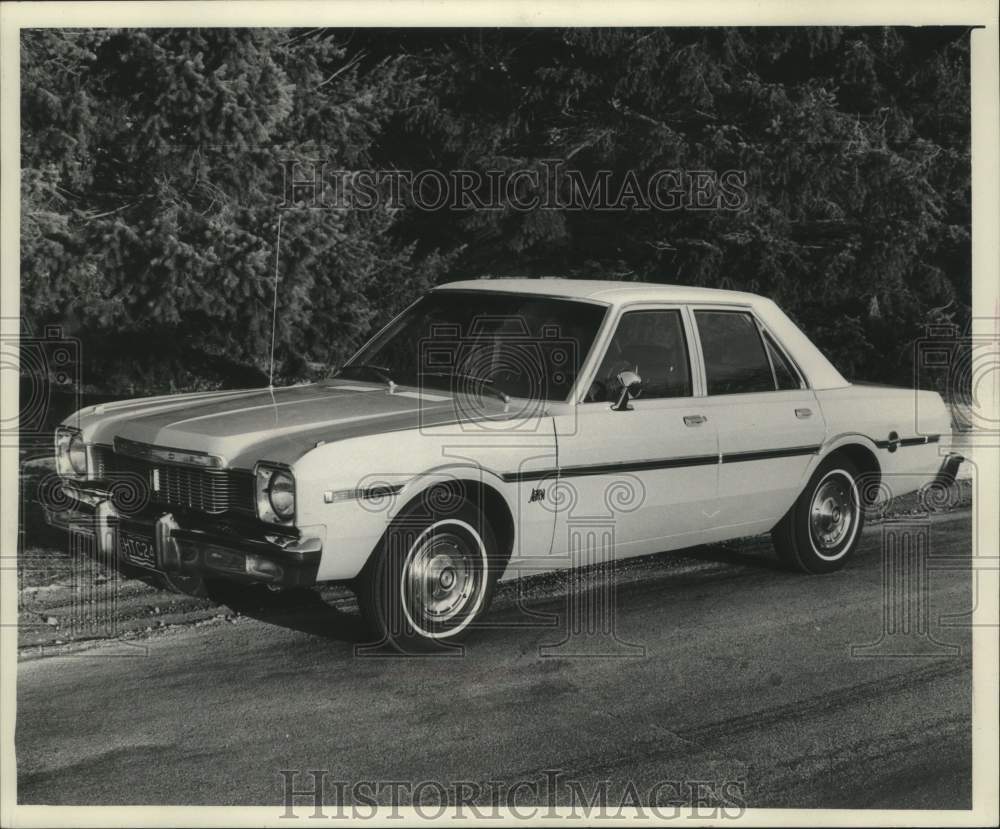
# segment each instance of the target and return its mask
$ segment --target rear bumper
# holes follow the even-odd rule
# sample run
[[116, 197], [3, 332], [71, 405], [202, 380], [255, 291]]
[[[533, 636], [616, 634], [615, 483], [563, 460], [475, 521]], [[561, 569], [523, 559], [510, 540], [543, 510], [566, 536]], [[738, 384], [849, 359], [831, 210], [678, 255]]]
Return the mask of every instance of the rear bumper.
[[961, 463], [965, 460], [962, 455], [955, 453], [951, 453], [945, 457], [934, 479], [933, 485], [948, 488], [952, 486], [955, 482], [957, 473]]
[[46, 520], [50, 525], [93, 540], [95, 552], [106, 562], [119, 562], [157, 572], [211, 577], [246, 583], [263, 583], [286, 587], [314, 585], [322, 553], [322, 539], [266, 532], [268, 528], [243, 526], [151, 508], [135, 515], [122, 515], [112, 502], [108, 493], [64, 482], [62, 489], [63, 498], [58, 505], [44, 505]]

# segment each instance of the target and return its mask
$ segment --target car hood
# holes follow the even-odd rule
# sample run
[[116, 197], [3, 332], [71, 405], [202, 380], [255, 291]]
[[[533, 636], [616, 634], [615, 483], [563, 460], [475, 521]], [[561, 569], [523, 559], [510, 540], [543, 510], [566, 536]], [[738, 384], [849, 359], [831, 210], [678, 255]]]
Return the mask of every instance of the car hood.
[[333, 381], [281, 388], [176, 395], [104, 404], [82, 410], [69, 424], [80, 426], [88, 443], [112, 445], [115, 437], [178, 449], [200, 451], [221, 456], [228, 466], [248, 468], [259, 460], [292, 463], [318, 443], [470, 419], [470, 412], [479, 417], [505, 419], [505, 404], [498, 400], [476, 398], [472, 406], [468, 397], [399, 386], [391, 391], [383, 384]]

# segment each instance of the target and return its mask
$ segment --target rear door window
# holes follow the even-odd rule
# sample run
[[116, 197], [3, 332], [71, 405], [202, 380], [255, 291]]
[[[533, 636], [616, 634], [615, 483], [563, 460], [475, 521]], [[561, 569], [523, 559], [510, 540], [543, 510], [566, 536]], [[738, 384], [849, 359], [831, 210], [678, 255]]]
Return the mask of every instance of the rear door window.
[[695, 314], [705, 365], [708, 395], [737, 394], [775, 390], [775, 382], [764, 344], [755, 321], [750, 313], [736, 311], [695, 310]]

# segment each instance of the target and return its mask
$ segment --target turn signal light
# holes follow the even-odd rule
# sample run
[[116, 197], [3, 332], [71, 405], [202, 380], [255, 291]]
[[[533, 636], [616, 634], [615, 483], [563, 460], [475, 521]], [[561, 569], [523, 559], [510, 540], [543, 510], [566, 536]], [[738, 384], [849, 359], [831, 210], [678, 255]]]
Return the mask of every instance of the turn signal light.
[[246, 573], [275, 580], [279, 580], [283, 575], [283, 568], [279, 564], [254, 554], [248, 554], [245, 561]]

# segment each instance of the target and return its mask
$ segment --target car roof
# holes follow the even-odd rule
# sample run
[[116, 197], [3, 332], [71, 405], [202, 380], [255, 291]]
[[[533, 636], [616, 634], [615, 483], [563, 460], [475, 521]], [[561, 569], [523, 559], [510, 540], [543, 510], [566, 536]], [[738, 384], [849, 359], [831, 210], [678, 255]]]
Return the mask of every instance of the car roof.
[[474, 291], [528, 294], [596, 302], [616, 307], [635, 302], [653, 302], [699, 304], [727, 304], [747, 306], [753, 309], [769, 330], [790, 352], [814, 389], [839, 388], [849, 385], [840, 373], [784, 312], [770, 299], [754, 293], [669, 284], [541, 277], [537, 278], [504, 278], [492, 277], [447, 283], [439, 286], [434, 291]]
[[435, 291], [467, 290], [542, 295], [552, 297], [597, 301], [609, 304], [637, 301], [695, 302], [730, 302], [744, 304], [754, 304], [762, 298], [757, 295], [744, 292], [690, 286], [643, 282], [632, 282], [605, 280], [589, 280], [552, 277], [524, 278], [491, 277], [447, 283], [436, 287]]

